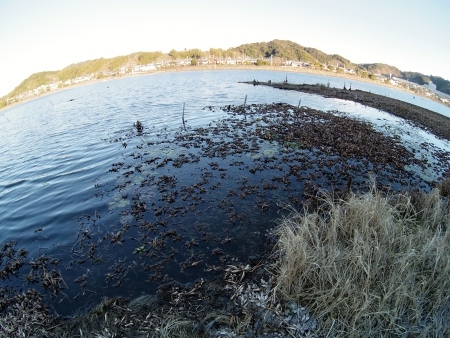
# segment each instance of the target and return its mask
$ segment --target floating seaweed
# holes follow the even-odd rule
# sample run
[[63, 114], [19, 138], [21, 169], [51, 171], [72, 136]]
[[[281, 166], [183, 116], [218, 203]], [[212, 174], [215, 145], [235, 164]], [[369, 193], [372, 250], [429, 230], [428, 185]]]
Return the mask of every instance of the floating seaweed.
[[[78, 219], [79, 229], [70, 253], [72, 261], [63, 263], [67, 270], [57, 268], [58, 260], [42, 255], [26, 261], [27, 252], [16, 249], [14, 243], [6, 243], [0, 250], [4, 279], [23, 273], [26, 282], [40, 287], [64, 306], [67, 302], [88, 297], [95, 299], [106, 290], [117, 288], [117, 294], [133, 296], [142, 291], [153, 293], [164, 284], [179, 282], [182, 286], [171, 290], [174, 304], [178, 306], [191, 297], [201, 297], [204, 283], [191, 283], [201, 277], [205, 283], [225, 272], [233, 294], [236, 306], [260, 311], [267, 305], [273, 307], [265, 294], [258, 296], [256, 289], [265, 289], [266, 283], [252, 282], [244, 285], [247, 276], [257, 269], [245, 262], [251, 257], [262, 257], [270, 246], [270, 239], [266, 235], [280, 216], [292, 208], [313, 208], [317, 203], [317, 191], [333, 190], [337, 196], [344, 197], [352, 191], [365, 191], [368, 177], [375, 175], [381, 188], [395, 190], [408, 189], [412, 186], [427, 191], [435, 182], [417, 174], [418, 169], [436, 170], [441, 163], [437, 162], [430, 168], [430, 163], [404, 146], [397, 137], [384, 134], [368, 123], [335, 113], [278, 103], [263, 105], [229, 106], [220, 108], [228, 112], [229, 117], [207, 127], [187, 129], [182, 132], [160, 132], [164, 137], [150, 137], [142, 129], [139, 139], [132, 132], [117, 138], [117, 142], [128, 144], [122, 158], [112, 165], [108, 174], [114, 184], [96, 185], [98, 196], [109, 196], [108, 208], [103, 214], [83, 215]], [[302, 329], [300, 320], [285, 327], [294, 335]], [[285, 313], [306, 315], [306, 311], [293, 307]], [[449, 153], [440, 153], [440, 158], [448, 163]], [[65, 274], [71, 275], [68, 286], [65, 282]], [[313, 321], [303, 327], [314, 328]]]

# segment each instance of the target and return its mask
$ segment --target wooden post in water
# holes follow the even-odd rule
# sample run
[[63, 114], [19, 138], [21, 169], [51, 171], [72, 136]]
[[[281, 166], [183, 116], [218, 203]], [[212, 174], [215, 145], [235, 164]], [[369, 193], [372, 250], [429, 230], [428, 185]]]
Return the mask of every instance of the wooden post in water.
[[185, 111], [185, 103], [184, 101], [183, 106], [182, 119], [184, 130], [186, 130], [184, 115]]
[[300, 108], [301, 103], [301, 99], [300, 99], [298, 104], [298, 108]]
[[245, 108], [246, 106], [247, 96], [246, 94], [243, 107]]

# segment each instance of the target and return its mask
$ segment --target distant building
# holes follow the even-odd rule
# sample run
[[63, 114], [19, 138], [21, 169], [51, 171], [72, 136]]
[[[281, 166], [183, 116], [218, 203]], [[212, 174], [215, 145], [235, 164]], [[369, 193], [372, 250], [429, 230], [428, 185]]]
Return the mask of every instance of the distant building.
[[431, 80], [427, 83], [429, 84], [424, 84], [423, 87], [433, 92], [436, 92], [436, 86]]
[[429, 89], [434, 92], [436, 91], [436, 85], [430, 80], [428, 84], [428, 89]]

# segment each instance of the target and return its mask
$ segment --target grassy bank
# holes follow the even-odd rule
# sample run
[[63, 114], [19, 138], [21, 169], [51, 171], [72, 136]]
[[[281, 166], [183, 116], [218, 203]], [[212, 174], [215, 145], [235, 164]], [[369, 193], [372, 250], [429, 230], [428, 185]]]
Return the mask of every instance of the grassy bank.
[[[23, 306], [29, 304], [23, 299], [0, 318], [1, 327], [15, 337], [25, 333], [45, 337], [255, 337], [448, 337], [450, 330], [449, 314], [450, 310], [450, 213], [448, 197], [450, 179], [445, 184], [429, 193], [405, 193], [385, 195], [374, 189], [364, 194], [351, 194], [345, 199], [335, 199], [330, 192], [322, 194], [323, 204], [317, 209], [301, 213], [296, 211], [282, 220], [272, 233], [278, 240], [275, 245], [275, 254], [253, 265], [229, 265], [218, 280], [207, 282], [202, 279], [188, 285], [170, 284], [162, 288], [157, 295], [147, 295], [131, 301], [124, 298], [108, 298], [84, 316], [67, 319], [57, 318], [51, 319], [38, 307]], [[275, 266], [271, 276], [268, 272], [268, 266]]]
[[[360, 195], [350, 195], [348, 199], [336, 201], [329, 193], [323, 196], [323, 204], [319, 209], [304, 213], [295, 212], [283, 220], [274, 232], [279, 238], [277, 245], [278, 258], [276, 292], [290, 300], [294, 300], [307, 307], [320, 321], [320, 337], [431, 337], [448, 337], [450, 330], [450, 212], [448, 200], [442, 197], [437, 189], [427, 194], [404, 194], [385, 196], [374, 188], [370, 192]], [[446, 193], [449, 185], [448, 181], [440, 191]]]

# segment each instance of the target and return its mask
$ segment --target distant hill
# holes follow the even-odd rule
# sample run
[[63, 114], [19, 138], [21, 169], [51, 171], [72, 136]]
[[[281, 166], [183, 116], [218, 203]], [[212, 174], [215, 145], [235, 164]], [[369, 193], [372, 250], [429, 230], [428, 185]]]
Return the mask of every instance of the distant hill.
[[35, 73], [30, 76], [26, 79], [10, 93], [7, 95], [11, 97], [26, 91], [32, 90], [42, 85], [48, 84], [58, 80], [58, 71], [45, 71], [43, 72]]
[[121, 67], [133, 65], [139, 63], [147, 63], [154, 62], [158, 57], [162, 56], [162, 52], [139, 52], [124, 56], [119, 56], [107, 59], [103, 58], [86, 61], [70, 65], [59, 71], [46, 71], [33, 74], [17, 86], [8, 96], [11, 97], [27, 91], [32, 90], [42, 85], [46, 85], [60, 81], [64, 82], [65, 81], [90, 74], [108, 71], [113, 71]]
[[415, 83], [422, 85], [424, 84], [428, 84], [430, 80], [436, 85], [436, 89], [442, 92], [450, 95], [450, 81], [444, 79], [444, 78], [437, 76], [427, 76], [420, 73], [412, 72], [402, 72], [403, 78]]
[[364, 67], [370, 72], [374, 74], [382, 74], [387, 76], [390, 74], [399, 78], [401, 78], [420, 85], [428, 84], [430, 80], [436, 85], [436, 89], [439, 91], [450, 95], [450, 81], [438, 76], [426, 75], [416, 72], [404, 71], [400, 71], [398, 68], [384, 64], [376, 63], [374, 64], [361, 64], [360, 66]]
[[431, 80], [436, 86], [437, 90], [450, 95], [450, 82], [441, 77], [433, 76], [429, 76], [414, 72], [403, 72], [396, 67], [381, 63], [365, 64], [355, 64], [343, 57], [337, 54], [327, 54], [314, 48], [304, 47], [291, 41], [285, 40], [274, 40], [269, 42], [262, 42], [246, 44], [232, 48], [230, 50], [245, 54], [251, 57], [258, 58], [264, 57], [267, 58], [271, 56], [285, 59], [312, 63], [329, 64], [334, 66], [358, 69], [373, 74], [379, 74], [387, 76], [392, 75], [421, 85], [426, 84]]
[[389, 76], [390, 74], [396, 77], [403, 78], [403, 76], [402, 71], [395, 67], [380, 63], [375, 63], [373, 64], [360, 64], [360, 66], [365, 68], [369, 72], [375, 74], [380, 74]]
[[246, 44], [232, 48], [230, 50], [245, 54], [251, 57], [258, 58], [268, 58], [271, 56], [289, 60], [300, 61], [311, 63], [329, 64], [336, 66], [350, 68], [355, 68], [359, 67], [345, 58], [337, 54], [329, 55], [315, 48], [305, 47], [291, 41], [285, 40], [274, 40], [269, 42], [263, 42]]
[[129, 67], [139, 64], [148, 64], [164, 58], [175, 60], [181, 58], [191, 58], [198, 59], [212, 55], [216, 57], [231, 57], [237, 55], [242, 55], [261, 60], [273, 57], [279, 60], [290, 60], [308, 63], [319, 69], [326, 65], [334, 67], [344, 67], [348, 69], [354, 69], [356, 73], [391, 75], [411, 81], [420, 85], [426, 84], [431, 80], [436, 86], [438, 90], [450, 95], [450, 81], [437, 76], [430, 76], [415, 72], [404, 72], [393, 66], [379, 63], [369, 64], [355, 64], [344, 57], [337, 54], [327, 54], [317, 49], [303, 46], [289, 40], [274, 40], [269, 42], [261, 42], [245, 44], [225, 50], [212, 48], [208, 51], [204, 52], [198, 49], [179, 51], [173, 50], [166, 54], [159, 52], [139, 52], [124, 56], [119, 56], [107, 59], [103, 58], [86, 61], [70, 65], [59, 71], [50, 71], [35, 73], [26, 79], [10, 93], [6, 96], [0, 102], [6, 104], [6, 99], [34, 89], [40, 86], [58, 82], [62, 82], [91, 74], [104, 74], [108, 72], [115, 73], [119, 68]]

